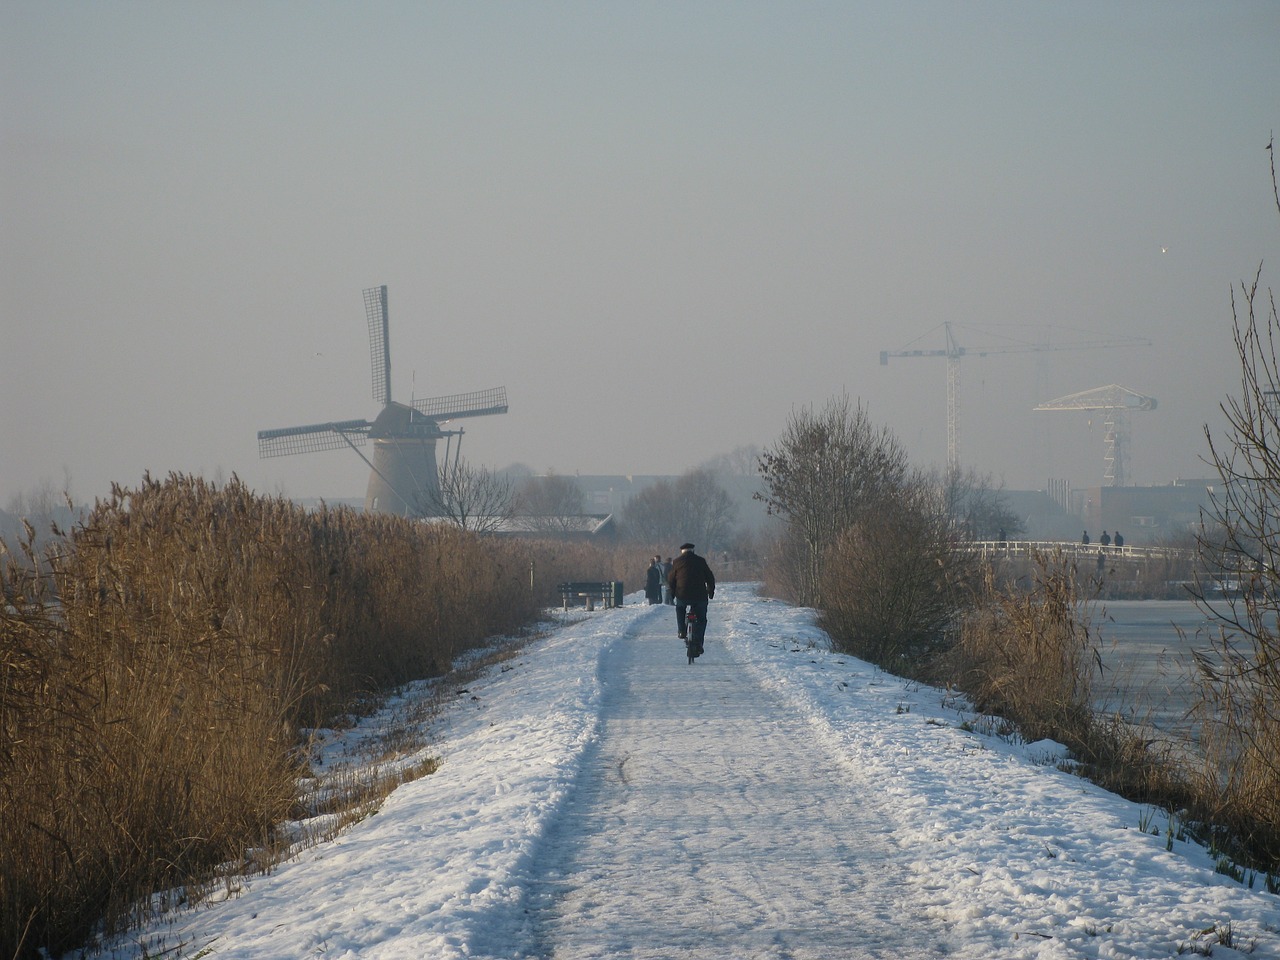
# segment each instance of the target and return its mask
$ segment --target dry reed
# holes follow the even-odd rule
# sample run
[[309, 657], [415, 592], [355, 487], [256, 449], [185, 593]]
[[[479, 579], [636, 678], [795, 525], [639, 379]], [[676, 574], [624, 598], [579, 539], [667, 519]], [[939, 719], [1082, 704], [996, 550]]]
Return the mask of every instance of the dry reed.
[[[307, 754], [299, 733], [347, 710], [370, 693], [448, 671], [455, 657], [494, 636], [520, 633], [554, 601], [558, 579], [619, 579], [635, 566], [634, 558], [611, 548], [488, 539], [450, 527], [325, 507], [309, 513], [283, 499], [257, 497], [235, 478], [221, 486], [176, 473], [161, 481], [147, 476], [135, 490], [117, 486], [69, 533], [60, 533], [38, 550], [33, 533], [0, 554], [5, 600], [0, 606], [0, 955], [24, 958], [72, 949], [96, 931], [120, 930], [136, 919], [153, 892], [207, 882], [215, 870], [275, 843], [277, 826], [295, 812]], [[370, 802], [368, 791], [352, 786], [353, 803]]]

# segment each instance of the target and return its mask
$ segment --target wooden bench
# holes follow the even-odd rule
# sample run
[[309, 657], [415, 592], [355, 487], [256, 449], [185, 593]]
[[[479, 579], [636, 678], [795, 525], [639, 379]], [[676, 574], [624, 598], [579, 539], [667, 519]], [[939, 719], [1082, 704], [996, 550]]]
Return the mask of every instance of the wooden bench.
[[589, 612], [594, 610], [596, 601], [602, 602], [606, 609], [621, 605], [622, 583], [617, 581], [607, 581], [605, 582], [568, 582], [559, 584], [558, 588], [562, 599], [563, 608], [567, 610], [571, 603], [576, 606], [581, 601]]

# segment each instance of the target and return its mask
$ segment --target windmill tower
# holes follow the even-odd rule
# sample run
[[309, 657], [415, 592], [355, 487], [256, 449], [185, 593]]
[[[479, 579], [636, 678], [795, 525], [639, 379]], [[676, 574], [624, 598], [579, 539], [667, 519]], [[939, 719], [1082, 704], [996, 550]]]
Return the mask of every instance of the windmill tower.
[[1116, 384], [1112, 384], [1048, 401], [1034, 407], [1034, 411], [1104, 411], [1105, 439], [1106, 444], [1104, 486], [1124, 486], [1126, 482], [1129, 439], [1127, 414], [1131, 411], [1151, 411], [1158, 405], [1155, 398], [1142, 395]]
[[[437, 513], [440, 495], [436, 445], [439, 439], [457, 437], [459, 452], [463, 430], [443, 430], [440, 424], [460, 418], [506, 413], [508, 409], [505, 386], [475, 392], [417, 400], [408, 405], [392, 400], [387, 289], [385, 285], [363, 291], [370, 338], [373, 399], [383, 405], [375, 420], [345, 420], [258, 432], [260, 457], [265, 458], [349, 447], [371, 468], [364, 510], [410, 516]], [[360, 449], [372, 442], [373, 460]]]
[[904, 349], [879, 352], [880, 365], [888, 365], [890, 358], [944, 357], [946, 361], [947, 393], [946, 402], [947, 454], [947, 467], [949, 472], [956, 472], [959, 468], [960, 396], [960, 359], [966, 356], [985, 357], [998, 354], [1106, 348], [1150, 344], [1146, 338], [1116, 337], [1060, 343], [1029, 343], [1002, 336], [1003, 344], [979, 348], [961, 346], [953, 332], [953, 324], [948, 321], [943, 323], [946, 346], [940, 349]]

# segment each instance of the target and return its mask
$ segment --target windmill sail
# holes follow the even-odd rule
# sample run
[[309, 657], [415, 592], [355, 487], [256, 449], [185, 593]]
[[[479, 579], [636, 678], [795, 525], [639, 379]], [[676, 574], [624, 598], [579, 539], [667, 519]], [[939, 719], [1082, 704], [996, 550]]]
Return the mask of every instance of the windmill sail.
[[353, 420], [260, 431], [258, 435], [260, 457], [267, 458], [353, 446], [360, 446], [365, 443], [371, 424], [364, 420]]
[[389, 331], [389, 321], [387, 287], [383, 286], [365, 289], [363, 294], [369, 328], [372, 376], [372, 391], [373, 399], [383, 405], [389, 403], [391, 397]]
[[431, 419], [444, 420], [506, 413], [508, 409], [505, 387], [497, 387], [485, 390], [418, 400], [413, 403], [414, 408]]

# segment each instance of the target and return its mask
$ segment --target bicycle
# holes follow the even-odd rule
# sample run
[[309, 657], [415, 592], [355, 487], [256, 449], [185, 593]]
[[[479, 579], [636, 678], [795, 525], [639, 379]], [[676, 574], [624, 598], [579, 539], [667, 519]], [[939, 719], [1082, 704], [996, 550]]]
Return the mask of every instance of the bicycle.
[[701, 654], [701, 650], [695, 651], [695, 646], [696, 642], [693, 638], [696, 634], [697, 612], [691, 609], [686, 613], [686, 631], [688, 638], [685, 642], [689, 666], [694, 664], [696, 657]]

